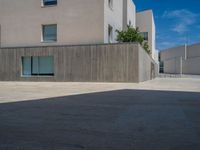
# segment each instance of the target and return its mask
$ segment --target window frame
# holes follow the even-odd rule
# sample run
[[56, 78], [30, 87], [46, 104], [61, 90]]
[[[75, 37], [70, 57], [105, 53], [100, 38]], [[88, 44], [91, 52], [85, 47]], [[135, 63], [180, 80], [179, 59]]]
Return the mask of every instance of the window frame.
[[41, 6], [44, 7], [51, 7], [59, 5], [58, 4], [58, 0], [54, 0], [57, 2], [54, 4], [48, 4], [50, 5], [45, 4], [45, 0], [41, 0]]
[[[51, 77], [55, 76], [54, 60], [54, 56], [22, 56], [21, 59], [21, 76], [24, 77]], [[40, 57], [52, 57], [53, 61], [53, 67], [52, 65], [53, 69], [53, 73], [40, 73], [40, 65], [39, 67], [40, 61]], [[30, 59], [31, 64], [30, 65], [31, 69], [30, 67], [30, 74], [24, 74], [24, 58], [25, 58], [27, 57], [31, 58]], [[33, 65], [33, 58], [36, 57], [37, 57], [38, 60], [37, 64], [38, 62], [38, 73], [34, 73], [33, 68], [34, 70]]]
[[[140, 34], [144, 39], [145, 41], [149, 41], [149, 33], [147, 32], [140, 32]], [[146, 35], [148, 36], [145, 36]]]
[[[44, 43], [56, 43], [58, 40], [58, 31], [57, 27], [58, 29], [57, 24], [43, 24], [41, 28], [42, 28], [41, 35], [41, 42]], [[48, 26], [55, 26], [56, 28], [55, 32], [56, 30], [56, 35], [54, 36], [56, 36], [55, 39], [56, 40], [45, 40], [45, 27]]]

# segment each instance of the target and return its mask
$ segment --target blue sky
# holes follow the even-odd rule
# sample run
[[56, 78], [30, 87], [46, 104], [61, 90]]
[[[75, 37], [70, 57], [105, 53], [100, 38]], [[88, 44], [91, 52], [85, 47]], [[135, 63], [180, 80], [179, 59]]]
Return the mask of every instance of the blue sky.
[[153, 9], [154, 13], [155, 20], [157, 32], [157, 49], [160, 50], [176, 46], [186, 44], [184, 43], [190, 44], [198, 42], [200, 42], [200, 0], [133, 0], [137, 8], [137, 12], [146, 9]]

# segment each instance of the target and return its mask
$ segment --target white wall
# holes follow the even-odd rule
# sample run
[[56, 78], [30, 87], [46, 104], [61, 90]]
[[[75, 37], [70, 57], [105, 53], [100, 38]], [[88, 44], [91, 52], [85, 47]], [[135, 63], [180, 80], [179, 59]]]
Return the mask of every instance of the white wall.
[[[1, 36], [1, 47], [23, 46], [46, 45], [78, 44], [95, 43], [104, 43], [104, 1], [100, 0], [82, 0], [58, 0], [58, 5], [54, 7], [49, 7], [41, 8], [41, 0], [0, 0], [0, 14]], [[57, 43], [41, 43], [41, 24], [57, 24], [58, 32], [58, 39]]]
[[136, 8], [134, 2], [131, 0], [127, 0], [127, 23], [128, 25], [130, 20], [132, 24], [130, 24], [134, 27], [136, 27]]
[[127, 28], [127, 24], [128, 26], [130, 21], [132, 23], [130, 24], [134, 27], [136, 27], [136, 8], [134, 2], [131, 0], [123, 0], [123, 30], [126, 30]]
[[104, 43], [108, 43], [108, 25], [111, 25], [113, 28], [113, 42], [116, 42], [117, 33], [115, 32], [118, 28], [118, 30], [122, 30], [123, 24], [123, 0], [113, 0], [113, 7], [111, 10], [108, 4], [108, 0], [104, 0]]
[[136, 13], [136, 26], [139, 27], [141, 33], [142, 32], [148, 32], [148, 37], [149, 35], [148, 39], [149, 37], [148, 43], [152, 52], [152, 58], [154, 58], [155, 54], [155, 50], [156, 40], [155, 42], [156, 31], [155, 27], [154, 18], [152, 10], [147, 10], [140, 12]]

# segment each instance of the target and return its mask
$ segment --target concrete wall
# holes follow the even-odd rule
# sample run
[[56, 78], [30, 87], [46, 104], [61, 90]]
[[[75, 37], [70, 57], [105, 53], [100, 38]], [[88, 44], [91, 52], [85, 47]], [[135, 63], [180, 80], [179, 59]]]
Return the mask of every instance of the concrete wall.
[[[0, 80], [3, 81], [65, 81], [88, 82], [134, 82], [145, 81], [150, 79], [153, 77], [149, 77], [150, 73], [148, 73], [150, 64], [152, 62], [154, 62], [146, 53], [143, 49], [139, 48], [139, 44], [113, 44], [109, 45], [93, 45], [71, 46], [60, 46], [42, 47], [10, 48], [6, 48], [0, 49]], [[23, 77], [21, 71], [22, 73], [22, 67], [21, 60], [22, 56], [54, 56], [54, 65], [55, 75], [51, 77], [44, 77], [39, 76]], [[146, 74], [143, 77], [143, 72]], [[145, 64], [140, 64], [144, 62], [145, 60]]]
[[167, 49], [160, 52], [160, 56], [162, 57], [160, 57], [161, 61], [163, 61], [174, 58], [178, 57], [182, 57], [185, 58], [185, 46], [183, 45], [184, 46], [180, 46], [173, 48]]
[[181, 70], [182, 64], [181, 60], [182, 62], [182, 57], [177, 57], [175, 58], [166, 60], [165, 62], [164, 60], [164, 72], [170, 74], [181, 74], [182, 72], [182, 68]]
[[198, 44], [193, 44], [188, 46], [182, 45], [184, 46], [180, 46], [173, 48], [167, 49], [160, 52], [160, 57], [162, 62], [164, 62], [164, 73], [180, 74], [181, 73], [186, 74], [190, 74], [199, 75], [200, 73], [200, 43], [196, 43]]
[[139, 82], [144, 82], [142, 81], [150, 80], [158, 76], [158, 65], [144, 50], [140, 45], [139, 48]]
[[155, 56], [155, 52], [156, 50], [155, 46], [156, 40], [155, 42], [156, 31], [155, 27], [154, 18], [152, 10], [146, 10], [144, 11], [143, 11], [136, 13], [136, 26], [139, 27], [140, 32], [148, 32], [149, 39], [148, 42], [149, 45], [152, 53], [152, 58], [156, 57]]
[[183, 61], [183, 74], [189, 74], [200, 75], [200, 57], [193, 57], [195, 58], [191, 58], [184, 60]]
[[200, 43], [195, 43], [197, 44], [194, 44], [187, 46], [187, 58], [200, 57]]

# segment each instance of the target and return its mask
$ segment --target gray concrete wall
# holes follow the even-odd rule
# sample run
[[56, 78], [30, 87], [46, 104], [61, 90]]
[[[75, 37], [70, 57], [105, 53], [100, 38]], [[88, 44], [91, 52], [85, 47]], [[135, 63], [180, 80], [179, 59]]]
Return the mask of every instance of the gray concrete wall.
[[181, 68], [181, 64], [182, 62], [181, 61], [182, 57], [177, 57], [175, 58], [166, 60], [165, 62], [164, 60], [164, 71], [165, 73], [174, 74], [181, 74], [182, 72]]
[[195, 57], [191, 58], [188, 59], [184, 60], [183, 61], [183, 74], [187, 74], [200, 75], [200, 57]]
[[158, 76], [158, 65], [144, 50], [140, 45], [139, 47], [139, 54], [138, 52], [139, 56], [139, 82], [144, 82], [142, 81], [150, 80]]
[[183, 74], [190, 74], [199, 75], [200, 73], [200, 67], [199, 69], [200, 63], [200, 43], [196, 43], [198, 44], [194, 44], [186, 46], [185, 45], [173, 48], [167, 49], [163, 51], [160, 52], [161, 60], [162, 61], [164, 62], [164, 73], [178, 74], [182, 73]]
[[170, 59], [175, 59], [177, 57], [183, 57], [184, 59], [185, 55], [185, 46], [183, 45], [184, 46], [180, 46], [164, 50], [160, 52], [160, 53], [161, 58], [160, 56], [162, 62], [163, 61]]
[[[152, 61], [148, 55], [140, 48], [139, 50], [138, 44], [114, 44], [110, 45], [93, 45], [71, 46], [56, 46], [46, 47], [6, 48], [0, 49], [0, 80], [3, 81], [65, 81], [88, 82], [136, 82], [148, 80], [150, 79], [148, 71], [149, 71], [149, 65]], [[54, 56], [54, 65], [55, 75], [51, 77], [43, 77], [39, 76], [23, 77], [21, 71], [22, 73], [21, 56]], [[141, 73], [145, 72], [146, 73], [143, 77], [139, 79], [139, 69]], [[146, 64], [141, 64], [144, 60]]]
[[198, 44], [192, 44], [194, 45], [187, 46], [188, 51], [187, 52], [187, 58], [200, 57], [200, 43], [196, 43]]

